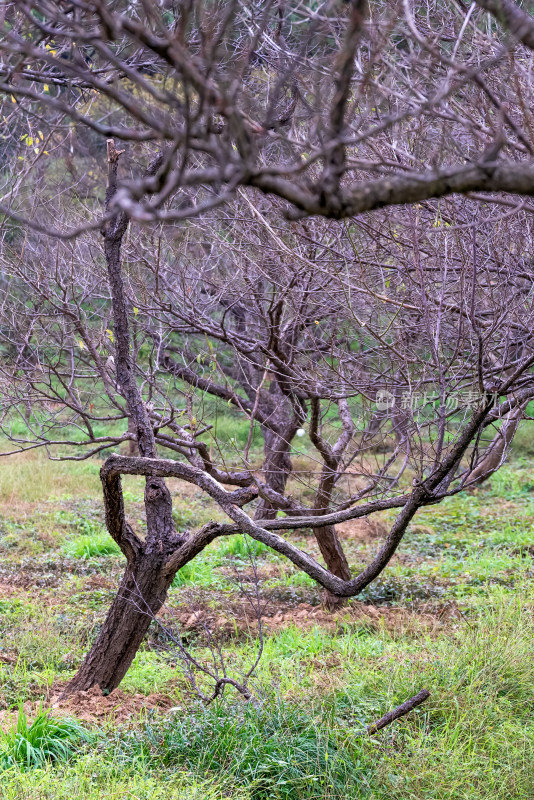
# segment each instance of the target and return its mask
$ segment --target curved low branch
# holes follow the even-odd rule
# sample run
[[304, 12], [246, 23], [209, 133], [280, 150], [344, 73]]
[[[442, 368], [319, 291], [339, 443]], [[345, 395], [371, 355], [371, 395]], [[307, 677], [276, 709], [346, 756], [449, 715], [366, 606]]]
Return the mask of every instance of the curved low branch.
[[106, 469], [106, 464], [101, 469], [100, 476], [102, 481], [106, 523], [109, 533], [120, 548], [129, 563], [134, 562], [143, 550], [143, 543], [135, 533], [125, 519], [124, 504], [120, 475]]
[[[236, 523], [239, 531], [247, 534], [283, 555], [333, 594], [346, 597], [356, 595], [378, 576], [391, 559], [402, 539], [410, 522], [419, 508], [436, 499], [432, 493], [456, 466], [492, 408], [493, 400], [489, 400], [484, 407], [475, 413], [456, 443], [436, 470], [420, 484], [416, 485], [399, 513], [383, 546], [369, 565], [356, 577], [346, 580], [337, 577], [323, 567], [313, 558], [254, 520], [237, 505], [242, 499], [247, 490], [226, 491], [218, 482], [201, 470], [189, 465], [158, 458], [135, 458], [117, 455], [110, 456], [101, 471], [111, 479], [123, 473], [157, 477], [177, 477], [195, 484], [213, 498], [227, 515]], [[231, 532], [221, 526], [208, 530], [202, 529], [202, 537], [210, 539], [203, 546], [193, 537], [184, 544], [191, 552], [197, 547], [203, 549], [214, 537]], [[167, 574], [178, 569], [185, 563], [182, 545], [170, 555], [165, 568]], [[314, 517], [314, 526], [325, 519]]]

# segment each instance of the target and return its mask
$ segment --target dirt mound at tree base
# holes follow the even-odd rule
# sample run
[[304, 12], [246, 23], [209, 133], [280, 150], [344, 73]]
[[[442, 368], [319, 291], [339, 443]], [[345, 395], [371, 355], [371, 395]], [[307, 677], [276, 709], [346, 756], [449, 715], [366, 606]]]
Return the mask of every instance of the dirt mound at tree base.
[[66, 697], [62, 697], [56, 688], [50, 702], [50, 706], [54, 713], [58, 712], [62, 715], [71, 714], [81, 720], [90, 722], [110, 719], [118, 723], [125, 722], [150, 711], [166, 711], [173, 706], [173, 701], [166, 695], [158, 693], [148, 695], [134, 694], [129, 694], [117, 689], [108, 695], [103, 695], [100, 687], [96, 686], [86, 691], [78, 691]]
[[[111, 721], [119, 724], [137, 720], [151, 711], [167, 712], [174, 704], [171, 698], [164, 694], [156, 693], [148, 695], [130, 694], [117, 689], [108, 695], [103, 695], [100, 687], [96, 686], [87, 691], [78, 691], [67, 697], [60, 696], [65, 686], [53, 685], [49, 699], [42, 701], [27, 700], [23, 705], [24, 712], [31, 722], [40, 711], [50, 709], [54, 716], [73, 716], [82, 721], [89, 723]], [[0, 711], [0, 728], [5, 730], [15, 724], [18, 716], [18, 711]]]

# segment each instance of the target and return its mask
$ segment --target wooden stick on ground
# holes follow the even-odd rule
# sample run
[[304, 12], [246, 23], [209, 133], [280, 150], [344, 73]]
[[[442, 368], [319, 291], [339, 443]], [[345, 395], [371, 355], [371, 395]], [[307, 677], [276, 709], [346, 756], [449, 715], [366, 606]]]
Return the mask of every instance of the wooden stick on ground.
[[367, 731], [370, 736], [374, 734], [395, 720], [407, 714], [412, 710], [421, 704], [430, 696], [430, 692], [424, 688], [417, 694], [406, 701], [402, 704], [368, 726]]

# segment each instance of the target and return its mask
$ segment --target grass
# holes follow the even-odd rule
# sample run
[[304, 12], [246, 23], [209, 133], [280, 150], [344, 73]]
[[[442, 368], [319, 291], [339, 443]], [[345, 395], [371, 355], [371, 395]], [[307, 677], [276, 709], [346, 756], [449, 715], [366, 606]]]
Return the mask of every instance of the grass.
[[[100, 751], [80, 757], [73, 762], [51, 766], [29, 772], [11, 771], [3, 774], [0, 797], [4, 800], [69, 800], [78, 799], [87, 800], [223, 800], [224, 796], [217, 785], [201, 778], [192, 781], [189, 776], [175, 772], [171, 775], [149, 775], [133, 767], [117, 769], [116, 765], [104, 763]], [[238, 787], [233, 793], [232, 800], [250, 800]]]
[[[419, 512], [390, 567], [329, 625], [291, 616], [304, 601], [308, 614], [321, 598], [312, 580], [260, 545], [252, 545], [269, 615], [282, 611], [288, 618], [281, 627], [265, 627], [264, 654], [252, 686], [257, 704], [243, 704], [232, 691], [208, 709], [199, 709], [181, 672], [173, 644], [151, 631], [120, 688], [128, 695], [162, 693], [179, 709], [168, 716], [131, 717], [125, 728], [95, 722], [96, 736], [73, 744], [69, 757], [45, 755], [37, 765], [37, 737], [29, 734], [36, 721], [22, 718], [20, 761], [13, 757], [15, 729], [9, 727], [0, 744], [11, 766], [0, 777], [0, 800], [94, 800], [127, 798], [231, 800], [331, 800], [343, 797], [367, 800], [521, 800], [534, 796], [534, 660], [531, 653], [534, 634], [534, 484], [526, 440], [518, 443], [514, 460], [478, 489]], [[27, 701], [46, 703], [52, 688], [68, 680], [96, 634], [118, 585], [123, 564], [103, 525], [97, 462], [66, 464], [46, 462], [39, 454], [24, 454], [14, 462], [0, 461], [0, 718]], [[253, 628], [239, 627], [243, 587], [250, 578], [249, 539], [238, 535], [216, 541], [176, 576], [169, 600], [178, 614], [197, 610], [215, 623], [222, 615], [232, 623], [221, 644], [232, 676], [249, 666], [257, 649]], [[184, 530], [214, 518], [214, 506], [174, 481], [172, 489], [177, 525]], [[372, 738], [361, 735], [366, 725], [425, 686], [432, 693], [425, 705]], [[126, 512], [142, 531], [142, 481], [125, 481]], [[375, 553], [381, 541], [344, 539], [350, 563], [365, 563]], [[201, 638], [186, 630], [186, 640], [200, 662], [212, 657]], [[314, 539], [301, 532], [294, 541], [318, 557]], [[376, 605], [375, 617], [357, 616], [360, 603]]]
[[268, 547], [261, 542], [254, 541], [249, 537], [245, 535], [235, 535], [224, 539], [219, 549], [221, 554], [224, 556], [248, 560], [251, 557], [258, 557], [270, 552]]
[[100, 465], [97, 461], [69, 462], [50, 462], [45, 455], [29, 452], [12, 456], [0, 460], [0, 502], [11, 505], [22, 503], [41, 503], [45, 501], [57, 502], [73, 497], [84, 497], [88, 495], [99, 495], [101, 488], [99, 473]]
[[68, 557], [85, 559], [102, 556], [120, 554], [120, 549], [114, 540], [105, 531], [100, 533], [86, 534], [66, 543], [63, 547], [63, 551]]
[[50, 763], [68, 760], [79, 748], [82, 744], [91, 741], [93, 737], [76, 720], [67, 718], [59, 719], [54, 718], [49, 711], [40, 710], [32, 722], [29, 722], [22, 706], [19, 706], [17, 723], [0, 735], [0, 773], [13, 767], [17, 767], [22, 770], [41, 768]]
[[364, 768], [357, 743], [350, 743], [345, 733], [334, 731], [329, 718], [321, 718], [284, 703], [275, 698], [258, 707], [251, 704], [227, 705], [220, 703], [183, 719], [175, 716], [163, 724], [145, 726], [140, 734], [120, 736], [113, 751], [114, 760], [142, 765], [145, 769], [160, 770], [181, 768], [193, 775], [224, 776], [221, 787], [230, 793], [235, 786], [245, 789], [251, 800], [274, 798], [281, 800], [300, 800], [325, 797], [340, 799], [357, 796], [358, 788], [366, 785], [370, 767]]

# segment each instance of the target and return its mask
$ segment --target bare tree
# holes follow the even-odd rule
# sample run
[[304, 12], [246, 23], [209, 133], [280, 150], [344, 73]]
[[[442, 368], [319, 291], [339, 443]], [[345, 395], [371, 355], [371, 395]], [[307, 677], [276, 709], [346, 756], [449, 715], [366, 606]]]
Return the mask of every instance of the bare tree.
[[[529, 46], [530, 18], [513, 5], [483, 3], [506, 27], [494, 38], [493, 20], [475, 6], [388, 4], [326, 4], [317, 9], [232, 2], [169, 7], [152, 2], [23, 2], [1, 4], [5, 34], [0, 46], [6, 162], [2, 205], [4, 282], [1, 312], [5, 351], [2, 367], [3, 431], [18, 447], [72, 448], [77, 459], [135, 440], [139, 456], [109, 455], [101, 471], [107, 527], [128, 561], [121, 586], [95, 644], [69, 687], [115, 689], [126, 672], [177, 571], [219, 536], [242, 532], [267, 545], [313, 577], [334, 597], [353, 597], [379, 575], [395, 552], [417, 510], [481, 480], [501, 465], [526, 404], [534, 394], [531, 277], [532, 224], [527, 196], [533, 193], [531, 81], [523, 56]], [[392, 507], [400, 511], [383, 545], [366, 568], [353, 577], [334, 526]], [[175, 531], [167, 477], [180, 477], [205, 491], [231, 520], [185, 535]], [[208, 396], [227, 403], [250, 422], [247, 444], [230, 462], [204, 409]], [[120, 475], [144, 475], [147, 534], [144, 541], [126, 521]], [[326, 567], [276, 532], [312, 528]], [[304, 429], [313, 448], [305, 474], [294, 475], [290, 460]], [[264, 436], [264, 462], [254, 465], [249, 454], [256, 424]], [[15, 433], [13, 418], [23, 415], [27, 433]]]

